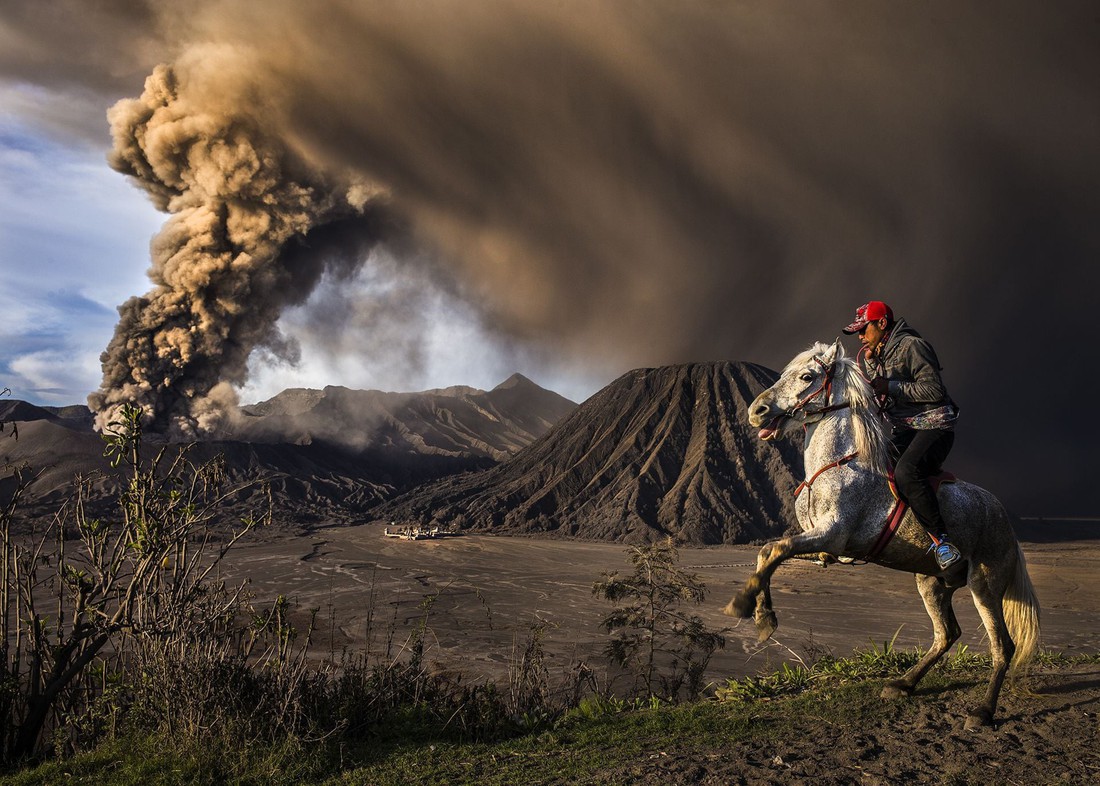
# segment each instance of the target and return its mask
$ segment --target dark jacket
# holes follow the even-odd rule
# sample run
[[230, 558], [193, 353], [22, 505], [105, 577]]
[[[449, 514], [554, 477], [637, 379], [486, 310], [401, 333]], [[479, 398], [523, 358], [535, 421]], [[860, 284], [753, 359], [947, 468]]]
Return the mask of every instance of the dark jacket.
[[868, 377], [885, 376], [890, 384], [886, 408], [887, 415], [895, 422], [947, 406], [957, 415], [957, 409], [947, 392], [940, 375], [941, 367], [932, 346], [902, 319], [898, 319], [878, 352], [873, 357], [864, 351], [859, 356], [860, 366]]

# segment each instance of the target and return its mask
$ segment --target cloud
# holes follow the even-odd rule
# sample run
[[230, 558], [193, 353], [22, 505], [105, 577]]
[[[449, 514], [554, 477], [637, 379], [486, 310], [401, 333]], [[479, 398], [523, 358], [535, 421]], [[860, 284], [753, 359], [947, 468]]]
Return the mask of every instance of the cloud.
[[161, 35], [159, 27], [174, 25], [167, 9], [157, 9], [158, 0], [45, 0], [28, 4], [14, 0], [2, 3], [0, 15], [0, 104], [8, 114], [64, 143], [76, 145], [87, 150], [101, 151], [110, 142], [103, 110], [117, 99], [138, 90], [152, 67], [175, 52], [170, 35]]
[[[129, 183], [103, 166], [103, 152], [69, 148], [36, 134], [34, 128], [24, 123], [0, 120], [0, 264], [8, 297], [32, 301], [45, 292], [89, 287], [87, 294], [110, 309], [133, 291], [147, 287], [148, 243], [164, 220]], [[89, 268], [110, 271], [101, 275], [88, 275]]]
[[98, 353], [91, 351], [73, 353], [62, 350], [44, 350], [16, 356], [7, 366], [12, 375], [5, 384], [16, 398], [24, 399], [31, 398], [53, 405], [67, 405], [73, 403], [71, 391], [79, 388], [82, 382], [99, 370]]
[[417, 268], [404, 265], [384, 248], [376, 250], [366, 264], [351, 276], [324, 275], [307, 302], [284, 310], [276, 326], [291, 346], [282, 357], [263, 351], [252, 354], [247, 384], [241, 389], [241, 401], [256, 401], [289, 387], [316, 387], [334, 380], [347, 387], [403, 391], [462, 384], [489, 390], [517, 371], [575, 400], [583, 400], [608, 381], [606, 374], [586, 374], [570, 367], [569, 357], [556, 357], [505, 341], [481, 323], [480, 315], [462, 297], [414, 274]]
[[10, 388], [15, 398], [51, 404], [67, 405], [79, 401], [81, 394], [100, 373], [99, 357], [102, 337], [109, 334], [117, 315], [114, 311], [75, 291], [50, 292], [43, 299], [29, 299], [10, 292], [0, 293], [0, 312], [6, 316], [0, 327], [0, 346], [4, 347], [3, 360], [0, 364], [0, 387]]

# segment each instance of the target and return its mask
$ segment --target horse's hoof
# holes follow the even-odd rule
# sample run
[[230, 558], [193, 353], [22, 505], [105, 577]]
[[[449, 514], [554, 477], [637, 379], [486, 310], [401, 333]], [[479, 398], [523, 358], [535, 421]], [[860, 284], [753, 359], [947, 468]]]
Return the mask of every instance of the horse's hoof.
[[982, 707], [971, 712], [966, 719], [964, 728], [968, 731], [976, 730], [982, 728], [993, 726], [993, 717], [992, 713]]
[[737, 595], [723, 608], [723, 613], [728, 616], [745, 619], [752, 617], [754, 605], [753, 601], [742, 595]]
[[898, 682], [890, 682], [884, 686], [880, 695], [882, 699], [887, 699], [891, 700], [905, 698], [909, 697], [912, 693], [912, 688]]
[[757, 615], [755, 621], [758, 634], [758, 643], [762, 643], [768, 640], [778, 627], [777, 617], [771, 610]]

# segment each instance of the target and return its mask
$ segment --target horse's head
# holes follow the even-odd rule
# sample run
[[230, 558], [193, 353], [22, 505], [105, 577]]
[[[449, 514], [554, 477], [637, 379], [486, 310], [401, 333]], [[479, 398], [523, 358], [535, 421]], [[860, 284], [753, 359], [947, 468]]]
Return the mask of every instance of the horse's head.
[[822, 407], [828, 403], [828, 395], [835, 364], [844, 357], [844, 351], [839, 339], [832, 345], [819, 343], [795, 357], [784, 369], [776, 383], [761, 393], [748, 407], [748, 418], [751, 425], [760, 428], [759, 437], [764, 440], [772, 440], [785, 436], [802, 427], [807, 418], [807, 406]]

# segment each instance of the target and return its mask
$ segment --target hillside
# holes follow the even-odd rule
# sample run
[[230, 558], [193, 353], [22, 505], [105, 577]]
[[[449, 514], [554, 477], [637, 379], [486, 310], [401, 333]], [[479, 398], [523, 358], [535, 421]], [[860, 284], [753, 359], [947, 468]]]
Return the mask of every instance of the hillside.
[[[517, 374], [489, 392], [463, 387], [413, 393], [389, 393], [332, 388], [321, 390], [289, 389], [267, 401], [245, 407], [224, 434], [190, 447], [193, 462], [224, 456], [228, 476], [233, 482], [265, 481], [242, 496], [226, 513], [233, 516], [267, 503], [268, 487], [278, 520], [297, 523], [358, 518], [382, 501], [412, 487], [456, 473], [485, 469], [533, 441], [577, 405]], [[15, 424], [19, 437], [0, 440], [0, 503], [12, 492], [12, 467], [24, 466], [42, 473], [28, 491], [22, 510], [27, 517], [49, 516], [71, 495], [73, 479], [91, 478], [92, 509], [109, 508], [119, 480], [103, 458], [103, 440], [93, 431], [87, 407], [46, 408], [8, 399], [0, 408], [0, 419]], [[150, 444], [149, 456], [162, 446]]]
[[792, 492], [801, 462], [796, 446], [763, 444], [745, 418], [746, 405], [776, 378], [773, 371], [751, 363], [711, 362], [630, 371], [585, 402], [547, 434], [505, 462], [485, 472], [449, 478], [406, 494], [373, 510], [374, 519], [433, 524], [506, 533], [547, 533], [593, 539], [638, 542], [669, 535], [684, 543], [700, 545], [751, 541], [780, 534], [794, 521]]

